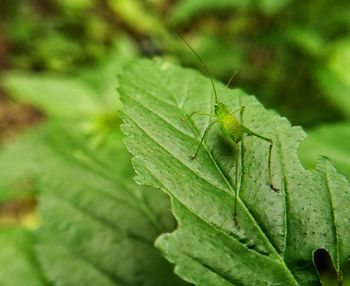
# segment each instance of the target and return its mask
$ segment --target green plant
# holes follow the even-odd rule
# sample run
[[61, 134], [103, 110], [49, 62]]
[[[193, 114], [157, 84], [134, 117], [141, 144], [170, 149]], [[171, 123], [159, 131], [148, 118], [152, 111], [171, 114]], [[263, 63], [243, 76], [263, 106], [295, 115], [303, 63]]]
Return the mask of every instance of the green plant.
[[296, 152], [297, 145], [305, 136], [301, 128], [291, 127], [288, 121], [271, 112], [266, 111], [255, 99], [238, 90], [232, 91], [217, 84], [218, 95], [232, 110], [241, 105], [247, 106], [243, 122], [277, 142], [273, 165], [274, 180], [282, 190], [279, 194], [272, 192], [266, 182], [266, 146], [254, 138], [246, 138], [242, 145], [244, 162], [239, 168], [243, 184], [238, 202], [239, 228], [233, 223], [233, 212], [234, 196], [232, 174], [235, 168], [233, 156], [238, 156], [225, 144], [218, 130], [211, 131], [195, 162], [187, 156], [192, 153], [208, 123], [208, 118], [195, 118], [192, 126], [182, 123], [181, 118], [193, 110], [203, 110], [210, 113], [213, 98], [209, 80], [189, 70], [183, 70], [166, 62], [139, 61], [135, 63], [123, 74], [119, 90], [123, 104], [124, 131], [127, 136], [126, 145], [134, 157], [138, 183], [162, 189], [171, 196], [173, 211], [178, 221], [179, 227], [175, 232], [163, 235], [157, 239], [156, 244], [170, 261], [177, 265], [176, 272], [184, 279], [197, 285], [319, 285], [319, 278], [313, 262], [313, 252], [318, 249], [326, 249], [332, 257], [334, 266], [339, 275], [350, 254], [349, 218], [350, 186], [346, 178], [339, 174], [327, 159], [321, 159], [316, 170], [306, 171], [299, 162]]
[[349, 147], [350, 141], [350, 122], [343, 122], [335, 124], [330, 124], [322, 125], [308, 132], [308, 135], [305, 141], [301, 143], [299, 153], [303, 162], [307, 167], [312, 168], [315, 164], [320, 154], [330, 157], [339, 171], [340, 171], [350, 179], [350, 151]]
[[[199, 151], [196, 160], [190, 161], [211, 118], [193, 118], [184, 124], [183, 117], [194, 111], [212, 112], [214, 102], [210, 80], [193, 71], [180, 68], [164, 60], [129, 62], [136, 57], [135, 47], [130, 38], [118, 35], [115, 49], [95, 67], [82, 67], [67, 74], [37, 73], [11, 70], [2, 77], [2, 86], [8, 96], [17, 101], [29, 104], [43, 113], [45, 118], [40, 125], [12, 139], [0, 149], [0, 283], [5, 286], [28, 285], [156, 285], [246, 285], [320, 285], [322, 279], [314, 262], [315, 251], [322, 249], [329, 253], [338, 276], [331, 285], [339, 284], [350, 251], [349, 220], [350, 187], [347, 179], [336, 170], [327, 158], [319, 159], [316, 169], [304, 170], [297, 156], [298, 144], [306, 137], [301, 127], [292, 127], [287, 120], [266, 109], [253, 97], [237, 89], [231, 91], [216, 81], [219, 97], [231, 111], [244, 104], [243, 124], [273, 140], [272, 171], [273, 181], [281, 191], [273, 192], [268, 185], [267, 143], [252, 137], [244, 138], [239, 151], [227, 142], [218, 129], [211, 129]], [[321, 33], [314, 27], [323, 25], [317, 16], [308, 27], [292, 27], [293, 20], [283, 22], [289, 29], [276, 30], [272, 24], [286, 18], [293, 6], [291, 19], [304, 7], [294, 6], [287, 1], [262, 1], [258, 9], [239, 1], [183, 1], [172, 4], [167, 20], [174, 21], [174, 15], [185, 15], [175, 25], [181, 29], [184, 22], [193, 23], [188, 34], [193, 36], [201, 54], [208, 55], [210, 70], [223, 77], [234, 70], [234, 64], [242, 62], [243, 84], [251, 91], [254, 84], [258, 94], [267, 94], [283, 86], [290, 95], [309, 94], [309, 85], [296, 85], [289, 75], [292, 66], [302, 67], [294, 56], [302, 51], [308, 59], [305, 63], [318, 73], [306, 69], [298, 76], [303, 79], [305, 74], [325, 89], [333, 104], [347, 116], [346, 95], [347, 84], [346, 67], [339, 58], [347, 54], [347, 45], [340, 44], [333, 52], [324, 39], [344, 37], [332, 34], [333, 28]], [[348, 122], [313, 129], [299, 152], [309, 167], [314, 165], [319, 154], [329, 155], [342, 173], [348, 174], [348, 144], [343, 142], [348, 136]], [[162, 1], [111, 1], [105, 2], [132, 31], [170, 40], [164, 44], [174, 41], [166, 31], [168, 23], [160, 22]], [[79, 11], [94, 8], [97, 1], [65, 1], [52, 1], [61, 8], [59, 16], [76, 28], [85, 24]], [[226, 5], [233, 11], [250, 15], [245, 19], [201, 19], [202, 15]], [[234, 177], [237, 172], [241, 182], [238, 204], [239, 225], [234, 225]], [[179, 42], [169, 49], [169, 55], [181, 62], [192, 54], [176, 49], [183, 44]], [[38, 204], [28, 210], [29, 221], [16, 212], [20, 204], [28, 200]], [[255, 60], [268, 67], [268, 81], [259, 81], [261, 72], [254, 64]], [[272, 46], [280, 57], [266, 61], [259, 55]], [[105, 37], [102, 26], [90, 18], [94, 37]], [[156, 45], [150, 40], [145, 44], [139, 35], [135, 35], [144, 51], [153, 51]], [[64, 61], [57, 64], [54, 58], [50, 69], [66, 70], [69, 58], [59, 58]], [[292, 109], [295, 115], [311, 116], [287, 102], [283, 108]], [[57, 54], [51, 43], [36, 56], [44, 58], [47, 52]], [[36, 33], [23, 32], [18, 39], [22, 43], [28, 37], [34, 41]], [[73, 62], [78, 63], [76, 49], [63, 44], [63, 49], [72, 50]], [[233, 36], [238, 36], [237, 54], [231, 49]], [[247, 45], [247, 34], [257, 39], [253, 46]], [[211, 24], [202, 31], [194, 31], [202, 22]], [[339, 94], [331, 87], [338, 82], [342, 83]], [[332, 105], [318, 100], [317, 105], [332, 109]], [[123, 113], [125, 137], [119, 129]], [[146, 26], [139, 25], [138, 18], [146, 19]], [[54, 45], [60, 50], [60, 41], [53, 40]], [[123, 144], [123, 138], [132, 156], [128, 154]], [[282, 43], [273, 42], [284, 34]], [[135, 181], [131, 160], [137, 173]], [[129, 7], [137, 7], [134, 14]], [[240, 162], [236, 169], [235, 158]], [[331, 16], [329, 22], [337, 22]], [[22, 32], [13, 28], [13, 33]], [[23, 46], [24, 52], [30, 48]]]
[[[186, 285], [172, 271], [171, 266], [152, 244], [158, 234], [174, 229], [174, 219], [169, 209], [169, 204], [167, 196], [149, 188], [139, 187], [132, 181], [133, 173], [129, 156], [122, 142], [122, 135], [119, 129], [116, 108], [118, 104], [114, 90], [116, 84], [115, 73], [123, 67], [133, 53], [132, 47], [125, 42], [120, 44], [113, 62], [107, 61], [105, 65], [96, 68], [97, 72], [85, 72], [78, 75], [75, 80], [54, 76], [37, 76], [12, 73], [3, 79], [8, 92], [22, 101], [30, 102], [45, 113], [48, 118], [47, 122], [19, 136], [9, 145], [3, 147], [0, 153], [0, 166], [3, 171], [0, 175], [0, 209], [9, 202], [22, 199], [18, 192], [14, 192], [14, 186], [22, 181], [27, 181], [26, 197], [37, 196], [39, 217], [36, 227], [40, 226], [39, 230], [31, 231], [21, 221], [15, 226], [1, 226], [0, 235], [3, 249], [8, 251], [0, 251], [0, 285], [7, 285], [93, 285]], [[73, 95], [76, 103], [82, 107], [76, 110], [64, 107], [68, 100]], [[96, 101], [96, 110], [85, 102]], [[126, 44], [126, 54], [121, 51]], [[48, 97], [42, 98], [43, 92]], [[57, 92], [63, 89], [64, 93]]]

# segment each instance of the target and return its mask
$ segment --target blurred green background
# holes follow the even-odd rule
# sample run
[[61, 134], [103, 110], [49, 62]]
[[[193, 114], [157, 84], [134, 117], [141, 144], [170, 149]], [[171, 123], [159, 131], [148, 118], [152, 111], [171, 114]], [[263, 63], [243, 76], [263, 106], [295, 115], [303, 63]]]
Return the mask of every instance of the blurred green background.
[[[314, 168], [320, 155], [329, 156], [341, 173], [350, 178], [350, 2], [346, 0], [314, 0], [306, 1], [284, 0], [103, 0], [0, 0], [0, 233], [13, 228], [36, 229], [40, 223], [35, 211], [40, 190], [35, 181], [44, 173], [48, 176], [54, 175], [47, 168], [55, 160], [54, 155], [44, 150], [51, 144], [43, 134], [63, 131], [51, 122], [58, 122], [74, 132], [75, 136], [93, 150], [108, 153], [109, 148], [122, 145], [121, 139], [114, 140], [119, 124], [117, 109], [119, 105], [116, 89], [118, 84], [116, 76], [129, 61], [137, 57], [163, 56], [174, 62], [201, 70], [200, 63], [175, 33], [181, 34], [201, 56], [214, 78], [226, 82], [236, 72], [230, 87], [238, 87], [254, 95], [268, 108], [273, 109], [290, 120], [293, 125], [302, 125], [309, 135], [299, 148], [299, 154], [305, 168]], [[335, 279], [325, 254], [318, 258], [323, 274], [324, 285], [335, 285]]]

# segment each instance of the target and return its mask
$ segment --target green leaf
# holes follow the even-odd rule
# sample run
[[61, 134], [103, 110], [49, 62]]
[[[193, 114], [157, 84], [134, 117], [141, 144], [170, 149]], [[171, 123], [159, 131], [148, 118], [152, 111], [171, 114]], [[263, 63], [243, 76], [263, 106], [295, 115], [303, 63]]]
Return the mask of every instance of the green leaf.
[[78, 73], [78, 79], [82, 80], [94, 89], [96, 95], [107, 110], [111, 110], [115, 111], [117, 108], [117, 97], [115, 93], [116, 86], [118, 86], [117, 77], [116, 75], [120, 73], [128, 62], [136, 56], [136, 47], [128, 37], [123, 35], [118, 37], [108, 55], [96, 66], [88, 69], [84, 68]]
[[98, 120], [105, 115], [111, 113], [116, 114], [118, 104], [118, 98], [115, 94], [115, 89], [118, 84], [116, 76], [131, 59], [135, 57], [136, 52], [135, 48], [130, 39], [125, 36], [120, 36], [111, 49], [108, 55], [99, 64], [88, 69], [83, 68], [74, 75], [62, 76], [51, 74], [41, 74], [17, 72], [9, 72], [1, 79], [2, 83], [8, 94], [10, 96], [19, 101], [30, 104], [46, 113], [47, 117], [53, 117], [63, 119], [79, 119], [79, 123], [85, 123], [84, 120], [92, 118]]
[[85, 85], [73, 79], [49, 75], [41, 75], [27, 74], [16, 72], [11, 72], [4, 76], [3, 80], [3, 84], [10, 96], [22, 102], [29, 103], [43, 111], [50, 116], [59, 117], [78, 118], [82, 116], [90, 116], [99, 113], [101, 110], [99, 102], [94, 95], [92, 90]]
[[309, 55], [317, 57], [317, 56], [321, 56], [324, 51], [325, 42], [321, 35], [314, 30], [303, 27], [293, 27], [285, 32], [287, 39], [295, 46], [305, 53], [309, 54]]
[[[228, 145], [217, 127], [211, 130], [196, 159], [190, 159], [199, 143], [202, 134], [212, 118], [198, 116], [185, 123], [182, 119], [194, 111], [213, 112], [213, 98], [210, 80], [193, 71], [180, 68], [165, 62], [135, 61], [120, 78], [120, 91], [125, 123], [126, 145], [133, 155], [139, 183], [156, 186], [169, 193], [172, 199], [172, 209], [178, 221], [179, 227], [175, 232], [161, 236], [156, 244], [170, 261], [176, 264], [176, 272], [184, 279], [197, 285], [321, 285], [313, 261], [313, 252], [318, 249], [327, 249], [338, 272], [349, 257], [350, 252], [349, 217], [350, 189], [348, 181], [336, 171], [328, 160], [322, 159], [316, 171], [307, 171], [301, 166], [296, 153], [298, 143], [306, 136], [300, 127], [291, 127], [287, 120], [270, 111], [265, 110], [255, 98], [237, 90], [230, 90], [216, 82], [219, 98], [232, 111], [242, 105], [246, 107], [243, 115], [244, 125], [258, 133], [273, 139], [272, 170], [274, 184], [282, 190], [278, 193], [271, 190], [268, 184], [268, 170], [267, 165], [268, 143], [251, 136], [243, 139], [243, 152], [239, 153]], [[235, 156], [242, 158], [238, 169], [241, 185], [238, 206], [239, 228], [233, 222]]]
[[[135, 56], [135, 48], [127, 37], [119, 37], [109, 55], [98, 65], [87, 70], [83, 69], [74, 77], [52, 75], [46, 74], [42, 75], [13, 72], [6, 74], [2, 81], [9, 95], [17, 99], [31, 104], [47, 113], [49, 119], [56, 118], [68, 120], [74, 119], [75, 121], [71, 123], [79, 133], [89, 133], [95, 138], [90, 138], [90, 144], [101, 144], [110, 128], [115, 128], [118, 123], [117, 115], [117, 96], [115, 96], [115, 88], [118, 84], [116, 75], [128, 61]], [[3, 201], [29, 195], [35, 180], [38, 176], [42, 176], [42, 165], [48, 166], [55, 161], [55, 157], [43, 142], [46, 130], [51, 127], [44, 126], [36, 128], [18, 136], [15, 140], [4, 146], [0, 146], [0, 201]], [[77, 126], [81, 126], [81, 130], [77, 130]]]
[[194, 18], [198, 16], [204, 15], [209, 13], [233, 11], [238, 10], [244, 10], [251, 9], [255, 11], [257, 10], [260, 12], [267, 14], [273, 14], [279, 11], [285, 7], [290, 3], [290, 0], [261, 0], [257, 1], [251, 0], [218, 0], [214, 1], [208, 0], [199, 0], [195, 1], [187, 0], [181, 0], [176, 2], [176, 4], [172, 10], [172, 13], [170, 19], [174, 24], [179, 24], [188, 22]]
[[23, 197], [29, 196], [33, 194], [36, 178], [41, 175], [43, 170], [42, 162], [46, 160], [50, 160], [50, 152], [45, 148], [42, 139], [42, 131], [45, 127], [41, 128], [35, 128], [16, 137], [14, 141], [1, 147], [0, 150], [0, 202], [3, 201], [14, 200]]
[[349, 95], [350, 91], [350, 74], [348, 70], [350, 63], [350, 39], [345, 39], [334, 44], [328, 53], [329, 57], [327, 65], [323, 68], [318, 71], [316, 75], [317, 80], [320, 87], [324, 92], [330, 102], [335, 106], [348, 118], [350, 117], [350, 99]]
[[302, 161], [307, 167], [313, 167], [320, 155], [323, 155], [331, 158], [337, 168], [350, 179], [350, 122], [343, 122], [345, 123], [329, 124], [318, 127], [308, 132], [308, 136], [301, 144], [299, 151]]
[[233, 10], [237, 8], [244, 8], [248, 6], [251, 1], [237, 0], [231, 1], [233, 0], [219, 0], [215, 1], [205, 0], [194, 1], [188, 0], [180, 0], [175, 6], [172, 10], [171, 20], [174, 24], [178, 24], [189, 21], [193, 18], [197, 16], [206, 12], [221, 11], [227, 11], [227, 9]]
[[142, 1], [136, 0], [108, 0], [107, 3], [111, 10], [115, 12], [126, 24], [137, 31], [141, 33], [147, 33], [151, 34], [156, 33], [164, 33], [164, 25], [151, 10], [152, 9], [147, 9], [146, 5]]
[[33, 286], [40, 286], [49, 285], [45, 280], [41, 272], [37, 261], [34, 254], [33, 238], [31, 233], [20, 228], [8, 228], [0, 230], [0, 285], [5, 286], [20, 286], [24, 285]]
[[[141, 285], [185, 285], [177, 276], [173, 274], [171, 266], [153, 245], [154, 240], [162, 233], [174, 229], [174, 220], [169, 210], [169, 204], [167, 196], [151, 189], [137, 187], [132, 179], [133, 173], [130, 161], [130, 157], [121, 141], [121, 132], [116, 128], [103, 135], [102, 145], [96, 145], [94, 136], [82, 134], [77, 127], [70, 123], [50, 122], [18, 138], [17, 142], [0, 154], [5, 155], [0, 162], [3, 166], [1, 174], [1, 182], [10, 188], [15, 182], [31, 179], [40, 195], [39, 204], [42, 226], [36, 236], [37, 253], [44, 273], [54, 285]], [[24, 263], [22, 257], [12, 258], [20, 264]], [[37, 181], [42, 178], [42, 182]], [[9, 286], [13, 284], [3, 284]]]
[[48, 169], [44, 173], [46, 178], [40, 185], [39, 210], [43, 223], [37, 234], [37, 250], [41, 264], [48, 278], [56, 285], [183, 285], [179, 278], [173, 274], [171, 267], [152, 244], [157, 236], [174, 228], [174, 220], [169, 210], [169, 205], [167, 196], [149, 188], [138, 188], [132, 180], [133, 173], [129, 156], [121, 142], [121, 132], [117, 129], [109, 134], [111, 139], [107, 145], [97, 148], [89, 144], [89, 140], [73, 130], [67, 131], [66, 126], [55, 125], [47, 128], [43, 143], [51, 152], [51, 164], [43, 164], [43, 168]]

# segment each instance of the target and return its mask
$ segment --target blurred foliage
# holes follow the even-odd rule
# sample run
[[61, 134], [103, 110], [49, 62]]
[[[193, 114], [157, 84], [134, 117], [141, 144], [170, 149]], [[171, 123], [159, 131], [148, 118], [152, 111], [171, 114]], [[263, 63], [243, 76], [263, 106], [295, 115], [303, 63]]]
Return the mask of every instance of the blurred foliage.
[[[47, 116], [48, 120], [60, 120], [71, 122], [72, 128], [92, 144], [97, 147], [103, 145], [106, 139], [105, 135], [118, 126], [118, 119], [117, 114], [118, 100], [114, 90], [118, 85], [116, 75], [128, 61], [133, 58], [135, 51], [128, 40], [125, 38], [117, 43], [114, 50], [108, 56], [108, 61], [104, 61], [88, 70], [77, 72], [75, 76], [68, 76], [48, 74], [26, 74], [15, 72], [9, 72], [2, 77], [2, 84], [6, 89], [9, 95], [21, 102], [30, 103]], [[31, 188], [34, 179], [42, 174], [43, 160], [48, 164], [53, 160], [52, 153], [48, 152], [46, 146], [41, 143], [46, 139], [41, 128], [23, 134], [20, 139], [4, 146], [0, 153], [0, 166], [3, 171], [0, 174], [0, 201], [5, 200], [12, 196], [25, 197], [25, 192]], [[17, 188], [22, 189], [20, 193]]]
[[[7, 41], [9, 51], [12, 55], [10, 60], [10, 64], [18, 68], [23, 68], [39, 70], [46, 70], [65, 71], [74, 69], [79, 65], [98, 61], [106, 52], [107, 47], [111, 45], [113, 37], [116, 33], [109, 22], [105, 20], [103, 7], [99, 8], [97, 1], [86, 0], [82, 1], [10, 1], [6, 0], [1, 2], [0, 7], [0, 12], [5, 32], [4, 36]], [[95, 12], [94, 7], [100, 10]]]
[[[107, 60], [87, 70], [81, 70], [73, 76], [46, 74], [37, 75], [12, 72], [3, 77], [3, 85], [8, 93], [21, 102], [29, 102], [47, 116], [46, 122], [24, 134], [18, 135], [11, 143], [4, 146], [0, 153], [0, 205], [0, 228], [10, 228], [16, 225], [18, 229], [13, 236], [13, 241], [1, 240], [1, 236], [7, 237], [7, 230], [0, 230], [0, 240], [4, 249], [0, 249], [0, 285], [19, 285], [25, 281], [29, 285], [142, 285], [186, 285], [172, 271], [172, 267], [153, 246], [153, 242], [159, 234], [174, 229], [174, 220], [169, 209], [169, 202], [166, 195], [149, 189], [140, 190], [132, 180], [133, 172], [129, 155], [123, 145], [117, 110], [119, 104], [114, 90], [118, 85], [116, 74], [134, 57], [135, 51], [129, 40], [120, 38]], [[40, 217], [31, 209], [33, 224], [19, 217], [12, 204], [38, 196]], [[15, 185], [22, 181], [28, 184], [27, 189], [16, 190]], [[40, 227], [34, 234], [25, 230]], [[75, 269], [73, 275], [65, 275], [69, 269]], [[17, 244], [17, 235], [20, 240]]]
[[[201, 56], [213, 76], [225, 82], [236, 72], [230, 87], [239, 87], [257, 96], [266, 107], [273, 108], [292, 122], [309, 128], [308, 137], [301, 145], [299, 153], [306, 167], [312, 167], [318, 156], [323, 155], [330, 157], [341, 172], [350, 178], [350, 121], [350, 2], [346, 0], [329, 1], [315, 0], [305, 2], [293, 0], [106, 0], [1, 0], [0, 5], [0, 143], [0, 225], [20, 225], [28, 229], [40, 225], [34, 209], [36, 198], [40, 192], [38, 181], [44, 171], [51, 170], [52, 178], [59, 173], [59, 162], [72, 159], [72, 154], [52, 151], [45, 142], [48, 132], [58, 131], [52, 121], [64, 122], [77, 138], [98, 153], [108, 144], [114, 148], [122, 145], [121, 139], [111, 135], [119, 123], [117, 108], [120, 104], [115, 91], [118, 84], [116, 76], [128, 62], [139, 55], [148, 56], [163, 56], [176, 62], [202, 70], [201, 64], [175, 33], [181, 34]], [[7, 271], [15, 268], [36, 285], [46, 283], [32, 260], [32, 234], [26, 230], [6, 227], [0, 234], [0, 240], [7, 252], [0, 256], [1, 267], [8, 260]], [[35, 123], [40, 127], [16, 136], [17, 132]], [[18, 281], [5, 280], [0, 283], [6, 285], [20, 285]], [[118, 160], [105, 150], [105, 155], [118, 166]], [[35, 203], [28, 207], [27, 201]], [[44, 123], [43, 128], [38, 122]]]
[[40, 271], [40, 268], [34, 254], [33, 234], [18, 227], [11, 227], [4, 229], [0, 232], [0, 263], [1, 267], [0, 274], [0, 279], [1, 285], [22, 286], [24, 282], [29, 286], [39, 286], [48, 285], [45, 281], [45, 279]]
[[[337, 1], [334, 5], [329, 2], [316, 0], [305, 3], [294, 1], [268, 1], [280, 6], [275, 9], [265, 10], [254, 4], [248, 5], [248, 1], [243, 5], [237, 1], [180, 1], [177, 7], [182, 10], [187, 7], [187, 16], [176, 21], [177, 25], [186, 28], [187, 32], [191, 37], [190, 42], [202, 57], [214, 75], [226, 82], [235, 69], [238, 73], [232, 85], [242, 87], [249, 92], [256, 95], [268, 106], [274, 108], [287, 117], [295, 124], [301, 124], [305, 126], [311, 126], [321, 122], [335, 121], [344, 117], [336, 102], [327, 96], [335, 88], [329, 85], [329, 90], [325, 91], [322, 84], [327, 78], [320, 79], [318, 75], [320, 70], [327, 68], [334, 48], [333, 43], [349, 37], [349, 1]], [[188, 56], [180, 56], [186, 63], [199, 66], [196, 58], [184, 49]], [[220, 20], [210, 12], [211, 6], [220, 7], [221, 15]], [[202, 12], [198, 16], [191, 12], [192, 6], [200, 6]], [[318, 20], [327, 14], [327, 23]], [[233, 3], [238, 4], [235, 9]], [[346, 93], [346, 87], [343, 92]]]
[[327, 156], [332, 159], [333, 162], [337, 169], [349, 178], [350, 178], [350, 122], [346, 122], [335, 124], [323, 125], [309, 132], [307, 137], [301, 144], [299, 152], [302, 161], [307, 167], [312, 168], [314, 167], [320, 154]]
[[[44, 1], [40, 0], [29, 0], [20, 2], [5, 0], [0, 5], [4, 41], [10, 56], [8, 65], [33, 70], [50, 70], [63, 72], [72, 71], [83, 65], [99, 62], [110, 49], [115, 38], [125, 31], [134, 39], [142, 53], [150, 55], [161, 54], [171, 57], [176, 61], [199, 68], [200, 64], [196, 58], [176, 36], [174, 30], [185, 36], [202, 57], [214, 77], [227, 81], [233, 72], [238, 72], [231, 86], [240, 86], [250, 93], [255, 94], [268, 107], [274, 108], [287, 117], [295, 124], [301, 124], [307, 127], [327, 122], [340, 120], [349, 114], [342, 108], [347, 101], [350, 86], [343, 69], [348, 66], [347, 61], [350, 33], [350, 5], [348, 0], [338, 0], [333, 3], [323, 0], [314, 0], [307, 3], [289, 0], [266, 0], [262, 1], [222, 0], [213, 1], [203, 0], [190, 1], [186, 0], [171, 1], [167, 0], [77, 0], [73, 1], [61, 0]], [[322, 20], [326, 14], [327, 22]]]
[[350, 38], [347, 39], [337, 42], [331, 47], [331, 51], [329, 55], [327, 60], [327, 64], [319, 70], [316, 76], [320, 86], [324, 91], [329, 101], [341, 111], [345, 117], [350, 118], [350, 98], [349, 94], [350, 88], [350, 75], [349, 71], [350, 63]]

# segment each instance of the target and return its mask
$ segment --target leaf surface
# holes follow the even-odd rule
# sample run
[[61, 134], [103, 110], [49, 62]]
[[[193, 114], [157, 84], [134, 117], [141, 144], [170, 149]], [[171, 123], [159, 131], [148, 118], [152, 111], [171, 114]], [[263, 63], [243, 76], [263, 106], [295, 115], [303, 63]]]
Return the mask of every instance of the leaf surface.
[[332, 48], [332, 49], [328, 51], [328, 59], [326, 67], [322, 68], [317, 72], [316, 77], [319, 86], [323, 91], [329, 101], [342, 112], [345, 117], [350, 118], [350, 99], [349, 95], [350, 91], [350, 76], [348, 70], [350, 62], [350, 39], [346, 39], [336, 42]]
[[99, 103], [94, 96], [93, 92], [86, 86], [72, 79], [49, 75], [43, 75], [25, 74], [17, 72], [7, 73], [3, 80], [4, 87], [11, 96], [22, 102], [34, 105], [47, 114], [53, 116], [76, 118], [82, 115], [92, 115], [98, 113], [100, 109]]
[[20, 286], [24, 285], [33, 286], [42, 286], [49, 285], [45, 280], [34, 254], [33, 237], [32, 233], [23, 229], [17, 227], [15, 228], [2, 228], [0, 231], [0, 285], [5, 286]]
[[165, 260], [153, 244], [157, 236], [174, 228], [174, 222], [168, 206], [168, 197], [149, 188], [138, 188], [132, 181], [132, 170], [129, 156], [121, 142], [121, 134], [117, 129], [110, 133], [110, 142], [101, 149], [90, 146], [89, 141], [80, 134], [59, 126], [52, 126], [46, 130], [44, 142], [51, 151], [50, 159], [55, 161], [43, 166], [50, 169], [43, 174], [47, 177], [39, 186], [40, 193], [39, 210], [43, 223], [38, 232], [37, 252], [42, 266], [48, 278], [56, 285], [185, 285], [182, 281], [172, 273], [171, 265]]
[[[173, 211], [178, 221], [179, 227], [175, 232], [161, 236], [157, 241], [157, 245], [171, 262], [175, 263], [177, 273], [186, 280], [198, 285], [321, 285], [313, 261], [313, 251], [322, 248], [329, 252], [338, 272], [349, 257], [350, 251], [349, 216], [350, 190], [348, 181], [339, 174], [326, 159], [321, 160], [317, 170], [307, 171], [301, 165], [297, 157], [297, 145], [306, 136], [300, 127], [291, 127], [288, 121], [271, 111], [267, 111], [254, 97], [248, 96], [241, 91], [225, 89], [222, 84], [216, 83], [219, 98], [232, 112], [241, 106], [246, 106], [242, 119], [244, 125], [258, 133], [273, 140], [272, 169], [274, 184], [282, 190], [277, 193], [272, 191], [268, 185], [268, 170], [267, 165], [268, 143], [255, 137], [245, 137], [239, 150], [226, 142], [217, 126], [209, 132], [196, 160], [190, 159], [199, 143], [201, 135], [213, 118], [202, 116], [193, 117], [190, 121], [182, 122], [193, 111], [213, 113], [214, 102], [210, 80], [193, 71], [180, 68], [162, 61], [152, 62], [144, 60], [133, 63], [120, 78], [120, 89], [125, 123], [123, 127], [126, 137], [126, 145], [134, 157], [134, 164], [138, 174], [137, 182], [158, 187], [171, 195]], [[240, 163], [238, 167], [240, 191], [238, 203], [238, 214], [239, 226], [235, 225], [233, 220], [235, 156], [239, 158]]]

